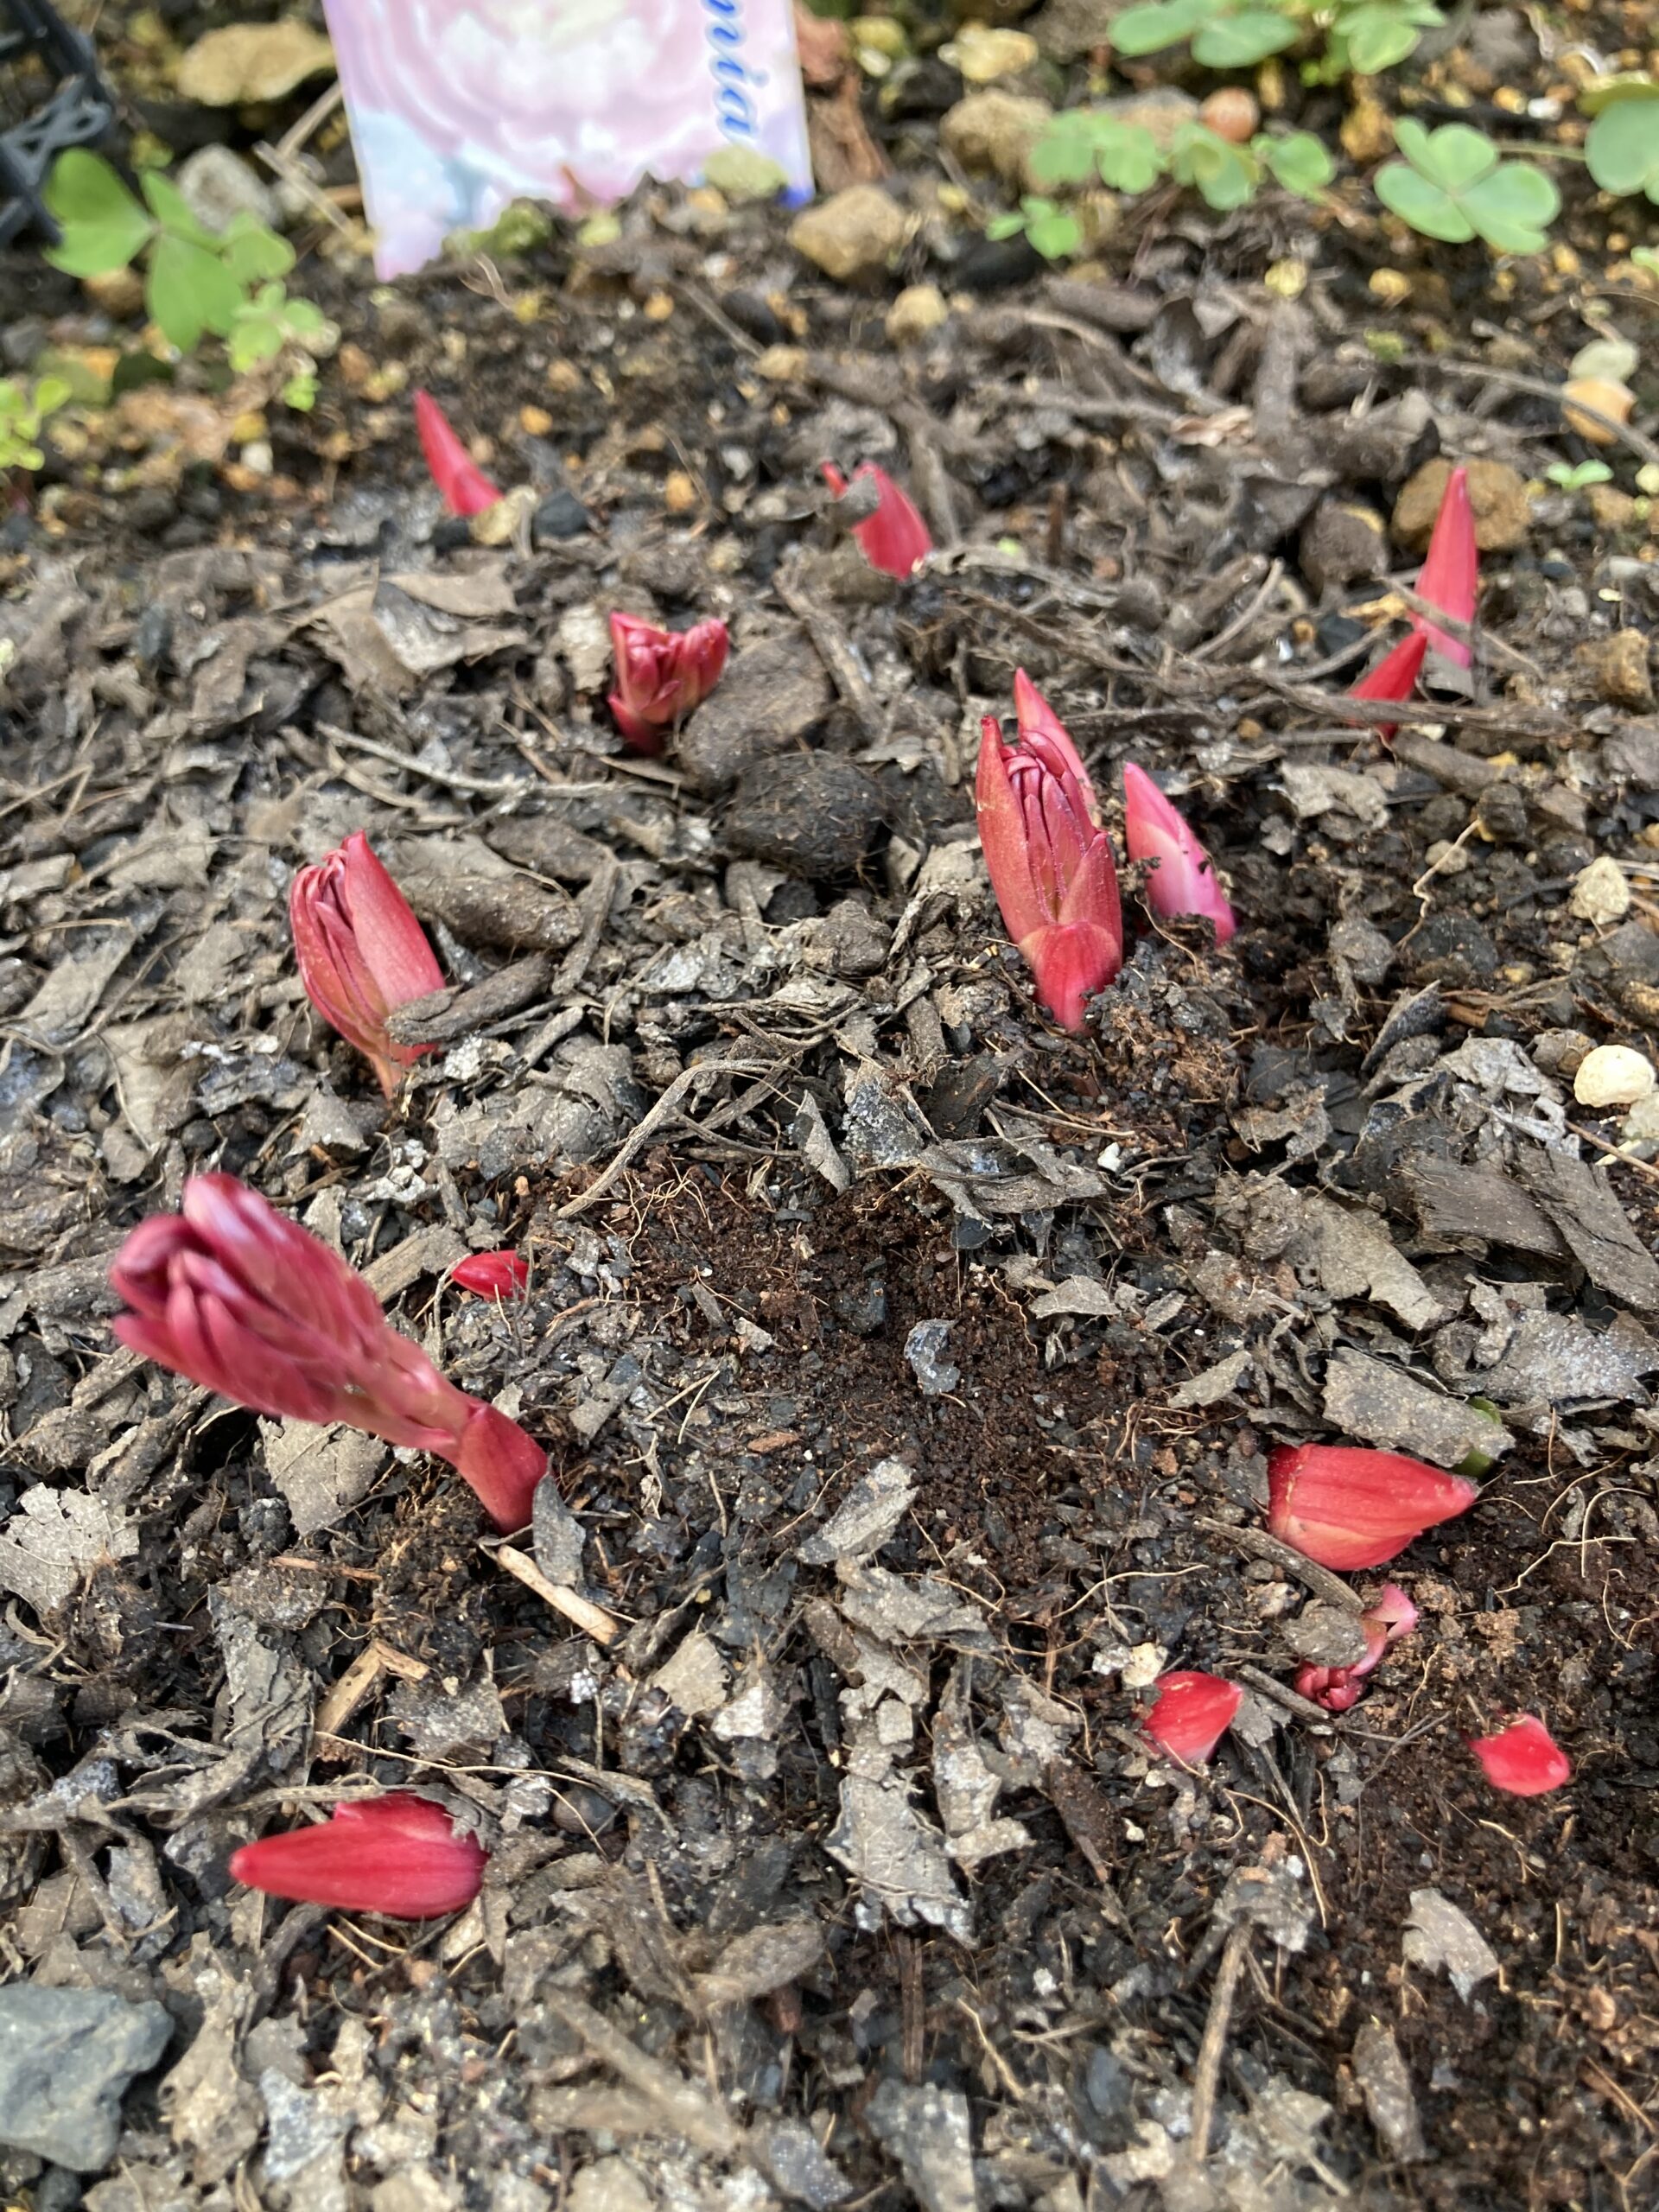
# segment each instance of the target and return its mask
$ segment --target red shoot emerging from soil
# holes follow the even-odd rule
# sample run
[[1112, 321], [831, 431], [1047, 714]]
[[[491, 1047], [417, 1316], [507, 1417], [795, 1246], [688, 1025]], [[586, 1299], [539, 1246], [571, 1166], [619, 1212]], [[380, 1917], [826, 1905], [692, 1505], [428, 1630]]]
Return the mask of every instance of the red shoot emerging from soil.
[[397, 1046], [387, 1033], [390, 1010], [444, 988], [444, 977], [423, 930], [396, 884], [359, 830], [320, 863], [299, 871], [289, 889], [289, 915], [300, 976], [312, 1003], [330, 1026], [372, 1061], [385, 1096], [394, 1096], [404, 1069], [431, 1047]]
[[509, 1300], [522, 1296], [528, 1286], [530, 1272], [528, 1265], [518, 1254], [505, 1249], [468, 1255], [453, 1268], [450, 1279], [459, 1287], [481, 1297]]
[[614, 612], [610, 619], [616, 670], [616, 687], [607, 701], [620, 733], [633, 750], [653, 755], [663, 752], [664, 733], [678, 725], [715, 687], [723, 671], [730, 646], [726, 623], [710, 617], [683, 632], [672, 632], [634, 617]]
[[1298, 1693], [1336, 1713], [1348, 1710], [1359, 1700], [1361, 1680], [1373, 1669], [1390, 1645], [1412, 1633], [1419, 1618], [1414, 1603], [1396, 1584], [1386, 1584], [1376, 1603], [1361, 1617], [1360, 1624], [1366, 1636], [1366, 1650], [1362, 1659], [1346, 1667], [1320, 1667], [1307, 1663], [1297, 1671], [1294, 1685]]
[[[1357, 698], [1404, 702], [1411, 697], [1415, 689], [1427, 650], [1428, 639], [1420, 628], [1398, 643], [1363, 678], [1351, 687], [1350, 696]], [[1379, 738], [1392, 739], [1396, 724], [1373, 725]]]
[[1466, 1511], [1479, 1495], [1476, 1484], [1405, 1455], [1360, 1448], [1306, 1446], [1276, 1449], [1269, 1458], [1269, 1529], [1306, 1557], [1336, 1571], [1353, 1571], [1386, 1564], [1426, 1529]]
[[[874, 463], [863, 462], [855, 469], [853, 482], [869, 481], [877, 490], [879, 503], [873, 517], [854, 526], [852, 533], [872, 567], [901, 580], [911, 576], [933, 548], [926, 524], [910, 499], [884, 471]], [[822, 474], [838, 499], [849, 491], [848, 480], [835, 464], [826, 461], [821, 464]]]
[[1211, 861], [1182, 815], [1142, 769], [1132, 763], [1124, 764], [1126, 846], [1130, 861], [1157, 863], [1146, 880], [1144, 895], [1154, 913], [1166, 918], [1188, 914], [1207, 917], [1214, 925], [1217, 945], [1226, 943], [1236, 931], [1236, 918]]
[[1554, 1742], [1543, 1721], [1529, 1714], [1490, 1737], [1470, 1739], [1470, 1745], [1492, 1786], [1504, 1793], [1526, 1797], [1544, 1794], [1564, 1785], [1573, 1777], [1571, 1761]]
[[400, 1446], [433, 1452], [455, 1467], [504, 1531], [524, 1526], [547, 1462], [533, 1439], [493, 1408], [449, 1384], [419, 1349], [392, 1327], [367, 1284], [340, 1255], [231, 1176], [209, 1173], [185, 1182], [180, 1214], [151, 1217], [131, 1232], [110, 1263], [110, 1283], [130, 1310], [114, 1321], [114, 1333], [130, 1351], [262, 1414], [322, 1423], [342, 1422]]
[[[1423, 567], [1415, 581], [1418, 595], [1462, 624], [1473, 623], [1478, 596], [1478, 552], [1466, 468], [1453, 468], [1445, 489]], [[1452, 638], [1421, 616], [1414, 616], [1414, 627], [1421, 632], [1431, 649], [1465, 669], [1472, 663], [1472, 649], [1469, 643]]]
[[416, 421], [423, 452], [431, 477], [451, 513], [468, 518], [494, 505], [503, 496], [499, 487], [477, 467], [435, 401], [423, 390], [417, 390], [413, 397]]
[[1144, 1723], [1145, 1733], [1160, 1747], [1190, 1765], [1205, 1764], [1236, 1716], [1243, 1694], [1242, 1688], [1224, 1678], [1202, 1671], [1173, 1671], [1160, 1675], [1154, 1685], [1158, 1696]]
[[1069, 735], [1022, 670], [1014, 682], [1019, 737], [1010, 747], [994, 717], [983, 720], [976, 782], [979, 833], [987, 866], [1004, 923], [1035, 978], [1039, 999], [1065, 1029], [1081, 1031], [1086, 1000], [1116, 977], [1122, 963], [1122, 928], [1116, 864], [1088, 775]]
[[376, 1800], [338, 1804], [327, 1823], [264, 1838], [235, 1851], [229, 1864], [232, 1879], [288, 1900], [412, 1919], [438, 1917], [465, 1908], [478, 1896], [488, 1854], [474, 1837], [458, 1833], [443, 1808], [410, 1793], [394, 1792]]

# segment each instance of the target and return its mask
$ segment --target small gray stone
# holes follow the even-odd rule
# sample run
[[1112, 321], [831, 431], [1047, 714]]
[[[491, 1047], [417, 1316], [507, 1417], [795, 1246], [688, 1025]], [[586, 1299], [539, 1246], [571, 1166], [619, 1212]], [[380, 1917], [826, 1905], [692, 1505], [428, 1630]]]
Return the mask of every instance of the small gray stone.
[[930, 1319], [918, 1323], [910, 1332], [905, 1344], [905, 1355], [925, 1395], [939, 1397], [955, 1390], [961, 1380], [961, 1370], [943, 1357], [951, 1328], [949, 1320]]
[[1427, 2153], [1410, 2075], [1391, 2029], [1373, 2020], [1362, 2026], [1355, 2039], [1351, 2062], [1372, 2125], [1388, 2153], [1402, 2163], [1421, 2160]]
[[242, 157], [223, 144], [207, 144], [189, 156], [178, 168], [175, 181], [190, 212], [205, 228], [215, 233], [223, 232], [235, 214], [244, 212], [268, 228], [280, 227], [281, 212], [276, 195]]
[[16, 1984], [0, 1990], [0, 2142], [81, 2173], [96, 2172], [112, 2158], [120, 2129], [120, 2099], [134, 2077], [158, 2063], [172, 2033], [172, 2020], [160, 2004], [132, 2004], [108, 1992]]

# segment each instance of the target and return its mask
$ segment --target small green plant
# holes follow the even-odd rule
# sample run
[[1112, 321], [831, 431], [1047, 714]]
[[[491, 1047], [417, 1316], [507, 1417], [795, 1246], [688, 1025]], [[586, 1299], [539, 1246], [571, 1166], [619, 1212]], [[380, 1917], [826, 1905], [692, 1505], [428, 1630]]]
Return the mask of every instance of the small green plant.
[[1610, 98], [1592, 123], [1585, 141], [1585, 156], [1591, 175], [1600, 189], [1623, 196], [1643, 193], [1651, 201], [1659, 205], [1659, 82], [1649, 79], [1625, 81], [1605, 88]]
[[48, 375], [37, 379], [31, 391], [21, 379], [0, 379], [0, 475], [11, 467], [35, 471], [42, 467], [45, 456], [38, 442], [41, 423], [45, 418], [66, 404], [72, 397], [71, 387], [62, 378]]
[[146, 310], [168, 342], [184, 354], [194, 353], [208, 334], [225, 340], [231, 366], [238, 373], [289, 352], [296, 365], [285, 394], [290, 405], [304, 408], [315, 404], [315, 354], [330, 349], [333, 328], [312, 303], [289, 298], [281, 280], [294, 265], [295, 254], [286, 240], [242, 211], [219, 232], [210, 232], [194, 218], [175, 185], [155, 169], [141, 175], [142, 202], [108, 162], [82, 149], [66, 150], [54, 167], [44, 197], [61, 235], [45, 257], [54, 266], [79, 277], [96, 276], [143, 264]]
[[1189, 41], [1193, 60], [1206, 67], [1222, 70], [1245, 68], [1324, 34], [1324, 54], [1306, 61], [1302, 73], [1311, 82], [1332, 82], [1350, 73], [1371, 73], [1396, 66], [1413, 53], [1423, 32], [1444, 21], [1433, 0], [1149, 0], [1118, 14], [1111, 24], [1111, 44], [1118, 54], [1134, 58]]
[[1545, 471], [1546, 480], [1564, 492], [1571, 493], [1611, 480], [1613, 472], [1605, 462], [1592, 458], [1574, 464], [1560, 461], [1551, 464]]
[[[1259, 134], [1247, 145], [1235, 144], [1195, 120], [1184, 121], [1164, 143], [1145, 126], [1091, 109], [1079, 107], [1055, 117], [1033, 149], [1029, 163], [1034, 181], [1058, 188], [1101, 183], [1124, 194], [1138, 194], [1165, 177], [1197, 190], [1211, 207], [1224, 212], [1248, 204], [1268, 178], [1306, 198], [1316, 199], [1332, 180], [1335, 167], [1322, 143], [1309, 133]], [[1077, 251], [1082, 230], [1075, 215], [1052, 200], [1027, 198], [1018, 213], [995, 218], [989, 234], [1004, 237], [1022, 230], [1038, 251], [1052, 259]]]
[[992, 239], [1003, 239], [1023, 233], [1033, 248], [1046, 260], [1065, 260], [1081, 251], [1084, 236], [1083, 222], [1077, 213], [1044, 196], [1023, 195], [1018, 210], [997, 213], [987, 225], [986, 235]]
[[1395, 125], [1396, 144], [1404, 159], [1385, 164], [1375, 178], [1375, 189], [1385, 206], [1421, 234], [1453, 244], [1480, 238], [1497, 252], [1537, 253], [1547, 245], [1547, 227], [1560, 210], [1560, 194], [1552, 179], [1524, 162], [1504, 160], [1491, 140], [1470, 126], [1454, 123], [1431, 131], [1413, 118], [1402, 118]]

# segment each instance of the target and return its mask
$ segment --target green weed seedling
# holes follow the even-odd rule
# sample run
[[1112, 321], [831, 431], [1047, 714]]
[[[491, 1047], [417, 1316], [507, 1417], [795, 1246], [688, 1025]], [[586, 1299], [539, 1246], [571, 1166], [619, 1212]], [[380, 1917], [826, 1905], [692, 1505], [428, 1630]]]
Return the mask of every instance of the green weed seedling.
[[[1248, 146], [1236, 145], [1194, 120], [1183, 123], [1165, 145], [1146, 127], [1096, 110], [1081, 107], [1056, 115], [1032, 150], [1030, 167], [1033, 181], [1058, 191], [1100, 183], [1123, 195], [1139, 195], [1166, 177], [1197, 191], [1213, 209], [1226, 211], [1248, 204], [1267, 178], [1306, 198], [1316, 200], [1334, 178], [1334, 163], [1320, 141], [1309, 133], [1258, 134]], [[1084, 229], [1077, 215], [1055, 199], [1028, 194], [1019, 211], [995, 217], [987, 230], [993, 238], [1024, 233], [1036, 250], [1049, 259], [1062, 259], [1080, 250]]]
[[1404, 159], [1385, 164], [1375, 178], [1375, 189], [1385, 206], [1422, 235], [1451, 243], [1465, 243], [1478, 237], [1497, 252], [1537, 253], [1547, 245], [1547, 227], [1560, 210], [1560, 194], [1552, 179], [1525, 162], [1503, 159], [1491, 140], [1470, 126], [1452, 123], [1431, 131], [1413, 118], [1402, 118], [1395, 125], [1396, 144]]
[[1223, 70], [1243, 69], [1323, 35], [1323, 52], [1305, 60], [1301, 73], [1309, 82], [1333, 82], [1351, 73], [1368, 74], [1397, 66], [1414, 52], [1423, 32], [1444, 21], [1431, 0], [1149, 0], [1149, 4], [1133, 5], [1114, 19], [1110, 40], [1116, 53], [1134, 58], [1188, 42], [1193, 60], [1205, 67]]
[[38, 442], [41, 424], [45, 418], [66, 404], [72, 397], [71, 387], [63, 378], [48, 375], [38, 378], [31, 390], [21, 379], [0, 379], [0, 475], [15, 467], [35, 472], [43, 466], [44, 454]]
[[1649, 200], [1659, 205], [1659, 80], [1638, 78], [1604, 87], [1607, 100], [1592, 123], [1585, 141], [1586, 161], [1593, 181], [1602, 190], [1623, 196], [1643, 194]]
[[283, 394], [289, 404], [304, 409], [315, 402], [315, 354], [329, 349], [333, 327], [312, 303], [289, 297], [283, 282], [296, 257], [286, 240], [243, 211], [220, 233], [209, 231], [194, 217], [175, 185], [154, 169], [143, 173], [141, 202], [108, 162], [82, 149], [65, 151], [54, 165], [44, 196], [61, 235], [45, 257], [53, 265], [79, 278], [99, 276], [143, 264], [146, 312], [181, 354], [193, 354], [209, 334], [225, 341], [231, 366], [238, 374], [291, 351], [297, 363]]
[[1546, 480], [1561, 491], [1571, 493], [1612, 480], [1612, 469], [1605, 462], [1592, 458], [1574, 464], [1560, 461], [1551, 464], [1545, 471]]

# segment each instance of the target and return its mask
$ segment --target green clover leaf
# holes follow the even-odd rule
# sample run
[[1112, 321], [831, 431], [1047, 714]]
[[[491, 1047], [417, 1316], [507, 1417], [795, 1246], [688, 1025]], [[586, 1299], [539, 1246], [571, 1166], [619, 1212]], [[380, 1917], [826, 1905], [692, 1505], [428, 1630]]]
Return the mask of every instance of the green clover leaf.
[[219, 243], [223, 259], [239, 283], [246, 286], [283, 276], [295, 265], [296, 255], [289, 242], [262, 224], [244, 209], [232, 215]]
[[1604, 109], [1591, 125], [1585, 142], [1586, 162], [1592, 179], [1601, 189], [1624, 196], [1641, 192], [1659, 205], [1659, 85], [1646, 96], [1625, 99]]
[[1444, 19], [1440, 10], [1428, 0], [1360, 0], [1360, 5], [1344, 8], [1338, 16], [1334, 35], [1342, 46], [1348, 67], [1362, 74], [1373, 74], [1398, 65], [1411, 55], [1423, 30], [1439, 25]]
[[149, 314], [171, 344], [187, 354], [194, 350], [207, 330], [221, 336], [229, 334], [245, 302], [242, 289], [214, 253], [188, 239], [165, 232], [158, 240], [150, 260], [146, 283], [146, 304]]
[[1116, 16], [1110, 26], [1110, 41], [1116, 52], [1130, 57], [1156, 52], [1188, 38], [1217, 12], [1222, 0], [1151, 0], [1151, 3], [1133, 6]]
[[60, 229], [60, 239], [44, 256], [51, 265], [79, 278], [105, 274], [130, 264], [154, 233], [155, 224], [110, 163], [83, 149], [70, 149], [54, 164], [43, 194], [46, 206]]
[[1172, 173], [1180, 183], [1196, 187], [1209, 206], [1222, 213], [1246, 205], [1254, 197], [1261, 172], [1252, 155], [1198, 124], [1185, 124], [1176, 135], [1172, 150]]
[[1098, 136], [1096, 166], [1102, 181], [1113, 189], [1128, 194], [1139, 194], [1149, 188], [1165, 171], [1166, 159], [1153, 133], [1144, 126], [1110, 118], [1103, 118]]
[[1094, 175], [1102, 118], [1087, 107], [1065, 111], [1055, 116], [1033, 145], [1028, 159], [1032, 180], [1042, 185], [1078, 184], [1089, 181]]
[[1331, 185], [1335, 175], [1335, 162], [1322, 142], [1309, 132], [1294, 132], [1279, 138], [1260, 134], [1253, 143], [1252, 151], [1281, 187], [1310, 200], [1316, 200]]
[[1396, 141], [1406, 160], [1386, 164], [1374, 181], [1382, 203], [1422, 234], [1451, 243], [1465, 243], [1478, 235], [1497, 252], [1535, 253], [1547, 244], [1546, 228], [1560, 209], [1560, 195], [1552, 180], [1522, 162], [1504, 161], [1484, 135], [1464, 124], [1446, 124], [1431, 133], [1413, 118], [1402, 118], [1396, 125]]
[[1205, 23], [1191, 40], [1192, 58], [1206, 67], [1222, 70], [1249, 67], [1296, 42], [1301, 34], [1300, 25], [1281, 13], [1265, 9], [1247, 7], [1238, 12], [1220, 16]]

